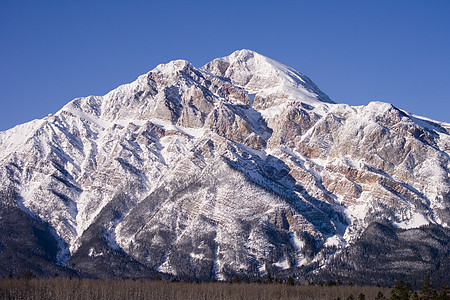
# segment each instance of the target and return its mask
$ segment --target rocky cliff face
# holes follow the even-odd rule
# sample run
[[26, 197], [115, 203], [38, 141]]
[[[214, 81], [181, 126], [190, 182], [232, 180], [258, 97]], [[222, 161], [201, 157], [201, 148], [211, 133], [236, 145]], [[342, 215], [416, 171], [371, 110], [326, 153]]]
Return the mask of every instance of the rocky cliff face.
[[[269, 271], [280, 276], [296, 274], [299, 279], [339, 273], [342, 268], [360, 270], [366, 255], [359, 248], [367, 236], [376, 236], [388, 227], [402, 237], [392, 240], [403, 246], [414, 231], [429, 235], [430, 226], [440, 231], [439, 242], [424, 243], [439, 253], [434, 260], [448, 260], [448, 228], [450, 197], [450, 125], [411, 115], [386, 103], [374, 102], [366, 106], [355, 107], [334, 103], [305, 75], [252, 51], [242, 50], [215, 60], [198, 69], [183, 59], [160, 65], [134, 82], [119, 87], [104, 96], [90, 96], [73, 100], [54, 115], [17, 126], [0, 134], [0, 170], [2, 218], [8, 228], [12, 226], [7, 212], [15, 210], [17, 226], [40, 230], [35, 239], [39, 246], [41, 238], [51, 239], [50, 248], [41, 250], [42, 255], [31, 254], [43, 274], [56, 268], [84, 276], [103, 277], [148, 277], [158, 273], [181, 278], [225, 279], [238, 274], [258, 277]], [[393, 251], [384, 268], [393, 274], [405, 274], [395, 266], [410, 259]], [[425, 263], [427, 271], [440, 274], [442, 265]], [[4, 266], [0, 273], [15, 272], [15, 267]], [[35, 247], [31, 245], [19, 251], [30, 254]], [[411, 237], [409, 246], [414, 247], [416, 241]], [[355, 276], [349, 271], [341, 276]]]

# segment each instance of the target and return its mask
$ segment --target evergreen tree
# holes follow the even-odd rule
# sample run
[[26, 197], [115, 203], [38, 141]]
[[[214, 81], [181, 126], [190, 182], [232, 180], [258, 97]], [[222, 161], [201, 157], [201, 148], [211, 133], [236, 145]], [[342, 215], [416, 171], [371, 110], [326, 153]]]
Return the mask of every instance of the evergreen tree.
[[293, 286], [294, 286], [294, 281], [292, 277], [290, 276], [289, 276], [286, 283], [288, 284], [286, 285]]
[[273, 279], [270, 272], [268, 272], [267, 275], [266, 283], [271, 284], [273, 283]]
[[248, 275], [245, 275], [244, 280], [244, 282], [249, 284], [250, 282], [250, 277], [249, 279]]
[[236, 283], [234, 284], [239, 283], [240, 283], [240, 280], [237, 274], [236, 273], [232, 280], [232, 283]]
[[407, 285], [403, 280], [399, 280], [401, 281], [398, 281], [393, 289], [392, 288], [391, 295], [391, 300], [409, 300], [409, 296], [410, 290]]
[[438, 292], [434, 289], [433, 288], [432, 294], [432, 298], [430, 299], [437, 300], [439, 296]]
[[442, 287], [440, 292], [439, 295], [439, 300], [450, 300], [450, 291], [449, 287], [445, 285], [445, 286]]
[[385, 295], [380, 291], [379, 291], [375, 299], [376, 300], [382, 300], [387, 299], [383, 296]]
[[365, 300], [365, 295], [362, 293], [360, 293], [357, 299], [360, 300]]
[[420, 299], [426, 300], [430, 300], [433, 299], [433, 290], [434, 290], [429, 281], [429, 279], [426, 275], [424, 278], [424, 280], [420, 293]]
[[33, 278], [34, 277], [33, 273], [29, 270], [24, 274], [24, 278], [25, 280], [29, 280]]

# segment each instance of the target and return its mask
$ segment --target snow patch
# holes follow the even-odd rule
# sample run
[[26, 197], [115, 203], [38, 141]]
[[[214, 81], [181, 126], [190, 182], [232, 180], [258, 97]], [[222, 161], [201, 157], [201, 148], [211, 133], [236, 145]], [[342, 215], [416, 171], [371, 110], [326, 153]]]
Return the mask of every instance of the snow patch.
[[345, 246], [345, 243], [343, 243], [340, 237], [341, 236], [335, 235], [334, 236], [327, 238], [324, 244], [325, 247], [340, 247]]
[[164, 261], [157, 269], [158, 272], [169, 274], [176, 275], [176, 272], [170, 264], [168, 260], [168, 258], [166, 254]]
[[271, 107], [260, 111], [260, 113], [266, 121], [267, 120], [272, 119], [276, 117], [279, 117], [282, 113], [292, 102], [284, 102], [284, 103], [274, 106]]
[[102, 253], [104, 252], [96, 252], [94, 248], [90, 248], [88, 254], [89, 257], [95, 257], [93, 258], [105, 255]]
[[291, 243], [294, 247], [296, 251], [300, 251], [304, 246], [304, 242], [300, 239], [297, 237], [296, 233], [291, 233], [290, 236], [290, 241]]
[[402, 229], [408, 229], [417, 228], [426, 225], [428, 225], [430, 222], [426, 217], [421, 214], [416, 212], [417, 213], [414, 213], [410, 219], [400, 222], [393, 222], [394, 225]]
[[286, 269], [290, 268], [290, 266], [289, 262], [284, 255], [283, 255], [279, 262], [274, 263], [273, 265], [277, 267], [278, 268], [282, 269]]
[[172, 131], [176, 131], [187, 134], [188, 135], [194, 138], [200, 138], [204, 135], [206, 130], [203, 128], [191, 128], [174, 125], [168, 121], [152, 118], [154, 119], [150, 119], [150, 122], [165, 129], [165, 130]]
[[204, 258], [204, 254], [202, 253], [199, 254], [195, 253], [190, 253], [190, 256], [194, 259], [202, 260]]
[[258, 272], [259, 270], [260, 275], [262, 275], [266, 274], [266, 265], [264, 265], [266, 264], [262, 265], [258, 267]]

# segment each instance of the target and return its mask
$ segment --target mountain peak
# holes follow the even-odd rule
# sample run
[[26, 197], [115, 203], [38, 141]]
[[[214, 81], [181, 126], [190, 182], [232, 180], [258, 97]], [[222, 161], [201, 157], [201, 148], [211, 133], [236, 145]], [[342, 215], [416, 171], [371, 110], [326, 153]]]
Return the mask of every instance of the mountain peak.
[[179, 60], [174, 60], [164, 64], [160, 64], [154, 69], [150, 72], [162, 73], [163, 74], [170, 75], [174, 74], [178, 71], [183, 71], [185, 70], [194, 68], [192, 64], [186, 60], [178, 59]]
[[251, 50], [245, 49], [235, 51], [229, 56], [218, 58], [205, 65], [203, 69], [219, 77], [229, 78], [232, 83], [247, 90], [265, 99], [274, 98], [282, 99], [295, 102], [300, 101], [310, 103], [324, 102], [333, 103], [328, 96], [324, 93], [305, 75], [291, 68]]
[[227, 57], [232, 58], [240, 59], [246, 61], [250, 59], [258, 56], [262, 57], [264, 56], [252, 50], [247, 49], [243, 49], [241, 50], [237, 50], [235, 51], [230, 55]]

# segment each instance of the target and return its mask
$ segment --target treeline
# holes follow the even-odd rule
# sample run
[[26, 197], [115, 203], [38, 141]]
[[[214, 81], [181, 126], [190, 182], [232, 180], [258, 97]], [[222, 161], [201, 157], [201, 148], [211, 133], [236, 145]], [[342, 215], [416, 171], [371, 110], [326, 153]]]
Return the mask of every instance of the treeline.
[[416, 300], [450, 300], [450, 290], [447, 286], [443, 286], [439, 292], [430, 284], [428, 277], [425, 277], [421, 289], [417, 291], [412, 290], [411, 285], [408, 283], [401, 280], [397, 282], [391, 292], [390, 300], [407, 300], [411, 299]]
[[364, 287], [330, 282], [325, 284], [294, 285], [292, 281], [271, 280], [257, 281], [250, 283], [242, 282], [236, 277], [228, 282], [219, 282], [214, 280], [208, 283], [155, 280], [104, 280], [73, 278], [61, 278], [57, 276], [53, 278], [37, 278], [28, 272], [23, 278], [0, 278], [0, 299], [106, 299], [110, 300], [119, 299], [264, 299], [332, 299], [336, 300], [369, 299], [391, 299], [395, 300], [410, 299], [450, 299], [448, 288], [442, 288], [439, 292], [432, 287], [426, 278], [421, 290], [414, 292], [407, 283], [400, 281], [392, 289], [374, 286]]

